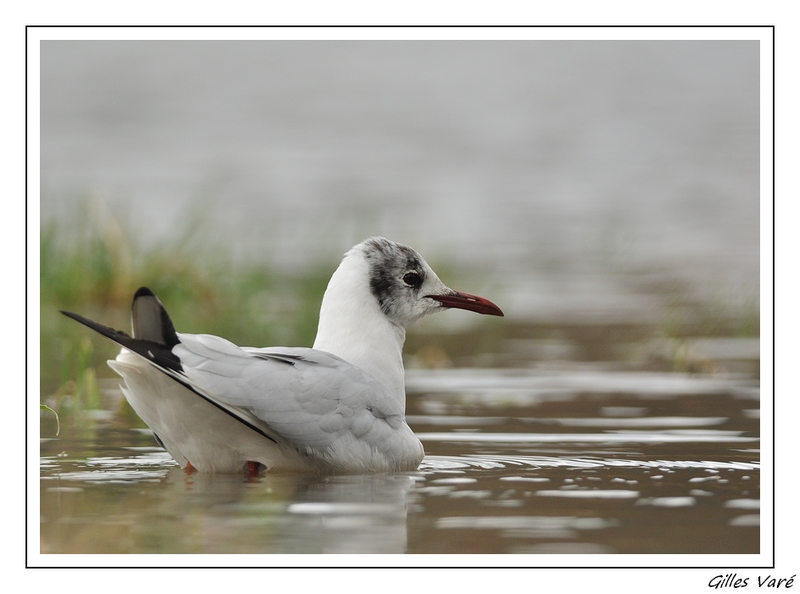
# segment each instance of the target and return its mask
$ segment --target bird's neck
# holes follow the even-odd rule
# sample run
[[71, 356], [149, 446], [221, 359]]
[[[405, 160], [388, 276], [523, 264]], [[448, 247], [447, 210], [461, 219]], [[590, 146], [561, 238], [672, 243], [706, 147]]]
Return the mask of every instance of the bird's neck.
[[313, 348], [331, 353], [364, 370], [386, 386], [397, 399], [405, 411], [404, 373], [402, 351], [406, 333], [404, 328], [392, 322], [382, 313], [376, 300], [369, 290], [367, 263], [360, 259], [346, 258], [332, 277], [322, 301], [318, 330]]

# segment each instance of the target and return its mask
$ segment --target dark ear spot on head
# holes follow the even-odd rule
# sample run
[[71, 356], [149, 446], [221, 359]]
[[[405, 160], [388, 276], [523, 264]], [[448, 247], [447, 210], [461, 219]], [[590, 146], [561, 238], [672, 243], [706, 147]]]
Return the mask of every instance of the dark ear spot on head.
[[392, 282], [391, 275], [385, 270], [379, 269], [374, 271], [373, 269], [370, 280], [370, 290], [377, 299], [382, 310], [386, 311], [386, 303], [389, 298]]

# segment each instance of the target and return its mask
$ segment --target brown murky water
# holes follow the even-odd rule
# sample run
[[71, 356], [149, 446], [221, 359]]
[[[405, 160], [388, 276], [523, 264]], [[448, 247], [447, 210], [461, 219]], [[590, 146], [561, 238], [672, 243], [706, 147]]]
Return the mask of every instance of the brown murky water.
[[91, 437], [42, 439], [41, 447], [41, 553], [519, 553], [650, 553], [719, 554], [759, 553], [760, 520], [759, 383], [754, 373], [697, 374], [621, 369], [603, 363], [551, 363], [540, 368], [413, 370], [408, 371], [409, 422], [425, 444], [427, 456], [415, 473], [330, 477], [266, 474], [255, 478], [186, 474], [156, 445], [147, 431], [124, 426], [111, 414], [96, 415]]

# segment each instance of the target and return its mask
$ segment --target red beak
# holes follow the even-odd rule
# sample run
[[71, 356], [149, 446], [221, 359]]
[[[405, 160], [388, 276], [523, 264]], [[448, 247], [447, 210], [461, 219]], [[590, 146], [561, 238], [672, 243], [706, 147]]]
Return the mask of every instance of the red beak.
[[490, 301], [481, 297], [455, 291], [451, 294], [441, 295], [428, 295], [428, 297], [439, 302], [444, 306], [450, 308], [457, 308], [475, 312], [480, 314], [500, 316], [503, 317], [504, 315], [500, 308]]

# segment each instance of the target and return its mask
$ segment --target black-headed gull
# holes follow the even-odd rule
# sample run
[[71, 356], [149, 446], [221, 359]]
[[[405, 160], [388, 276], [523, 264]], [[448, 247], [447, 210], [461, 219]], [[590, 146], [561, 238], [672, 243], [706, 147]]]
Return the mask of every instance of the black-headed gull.
[[402, 349], [407, 328], [423, 316], [452, 307], [484, 314], [502, 316], [502, 311], [488, 300], [448, 289], [419, 254], [410, 248], [376, 236], [349, 249], [329, 282], [322, 301], [317, 335], [313, 348], [279, 347], [261, 348], [239, 347], [218, 336], [177, 333], [163, 305], [149, 289], [141, 288], [135, 294], [132, 306], [133, 337], [70, 312], [62, 312], [120, 344], [124, 348], [108, 365], [124, 379], [122, 390], [132, 407], [179, 465], [207, 472], [238, 472], [257, 469], [355, 473], [416, 470], [424, 456], [423, 446], [405, 421], [405, 394]]

